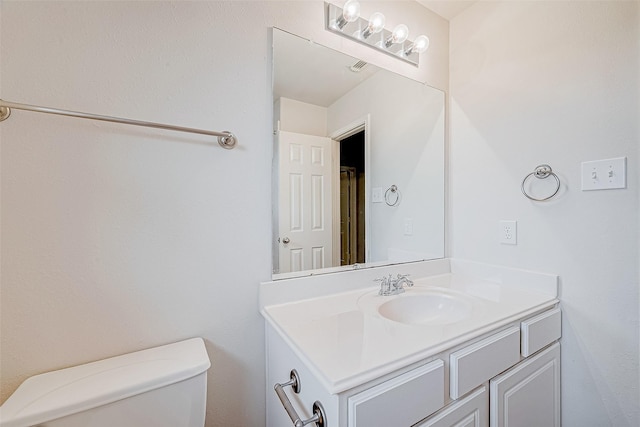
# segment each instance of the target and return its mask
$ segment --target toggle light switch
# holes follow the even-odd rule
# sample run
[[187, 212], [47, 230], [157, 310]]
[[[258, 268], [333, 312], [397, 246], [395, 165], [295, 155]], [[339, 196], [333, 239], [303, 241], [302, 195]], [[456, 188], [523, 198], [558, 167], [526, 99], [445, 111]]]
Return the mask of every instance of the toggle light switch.
[[626, 188], [626, 157], [619, 157], [610, 159], [594, 161], [589, 161], [581, 163], [582, 169], [582, 191]]

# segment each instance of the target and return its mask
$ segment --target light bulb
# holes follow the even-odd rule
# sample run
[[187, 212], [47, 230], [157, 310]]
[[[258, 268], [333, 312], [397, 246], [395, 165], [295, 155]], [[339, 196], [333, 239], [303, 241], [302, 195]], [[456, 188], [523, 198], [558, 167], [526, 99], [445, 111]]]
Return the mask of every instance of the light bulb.
[[409, 30], [407, 26], [403, 24], [398, 24], [393, 30], [391, 35], [385, 42], [385, 46], [389, 48], [392, 44], [396, 44], [404, 42], [407, 39]]
[[356, 0], [350, 0], [345, 3], [343, 10], [343, 16], [347, 22], [353, 22], [359, 18], [360, 14], [360, 3]]
[[360, 15], [360, 3], [356, 0], [348, 0], [345, 4], [343, 8], [343, 13], [336, 22], [338, 29], [342, 29], [347, 23], [356, 21]]
[[366, 39], [372, 34], [379, 33], [384, 27], [385, 21], [385, 17], [381, 12], [377, 12], [372, 14], [369, 20], [367, 27], [363, 30], [362, 35], [362, 39]]
[[427, 50], [429, 46], [429, 39], [426, 35], [421, 35], [416, 38], [412, 44], [404, 53], [405, 55], [409, 55], [414, 52], [419, 54]]

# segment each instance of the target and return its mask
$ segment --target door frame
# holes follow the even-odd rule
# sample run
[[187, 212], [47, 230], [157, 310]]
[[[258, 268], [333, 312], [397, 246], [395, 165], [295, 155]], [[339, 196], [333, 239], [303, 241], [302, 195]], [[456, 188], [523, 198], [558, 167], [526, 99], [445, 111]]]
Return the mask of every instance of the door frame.
[[365, 170], [365, 253], [365, 262], [369, 262], [370, 258], [370, 231], [369, 222], [370, 208], [371, 180], [372, 172], [370, 166], [370, 133], [371, 125], [370, 114], [355, 120], [348, 124], [332, 132], [328, 137], [332, 140], [337, 142], [332, 145], [332, 156], [334, 176], [332, 187], [333, 207], [332, 206], [333, 218], [333, 244], [334, 266], [335, 264], [335, 256], [338, 256], [338, 266], [340, 262], [339, 258], [340, 250], [340, 231], [339, 227], [340, 211], [339, 177], [340, 171], [340, 141], [359, 132], [364, 130]]

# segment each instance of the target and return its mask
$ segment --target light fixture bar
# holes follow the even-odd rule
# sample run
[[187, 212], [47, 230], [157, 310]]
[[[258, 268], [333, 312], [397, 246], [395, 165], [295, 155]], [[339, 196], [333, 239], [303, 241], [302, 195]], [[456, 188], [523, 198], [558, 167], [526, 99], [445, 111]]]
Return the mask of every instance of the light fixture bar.
[[354, 41], [356, 41], [416, 66], [418, 66], [420, 53], [417, 49], [412, 49], [414, 42], [407, 39], [398, 43], [389, 42], [395, 38], [392, 31], [385, 28], [378, 32], [374, 33], [367, 30], [370, 21], [366, 18], [360, 17], [350, 22], [345, 22], [342, 8], [331, 3], [325, 2], [326, 29]]

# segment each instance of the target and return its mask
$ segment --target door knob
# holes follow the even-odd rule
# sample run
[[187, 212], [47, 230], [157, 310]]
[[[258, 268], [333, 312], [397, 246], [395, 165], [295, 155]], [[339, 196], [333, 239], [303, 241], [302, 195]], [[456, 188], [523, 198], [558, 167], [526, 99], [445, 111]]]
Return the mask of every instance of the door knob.
[[286, 244], [290, 243], [290, 239], [288, 237], [284, 237], [282, 240], [283, 243]]

